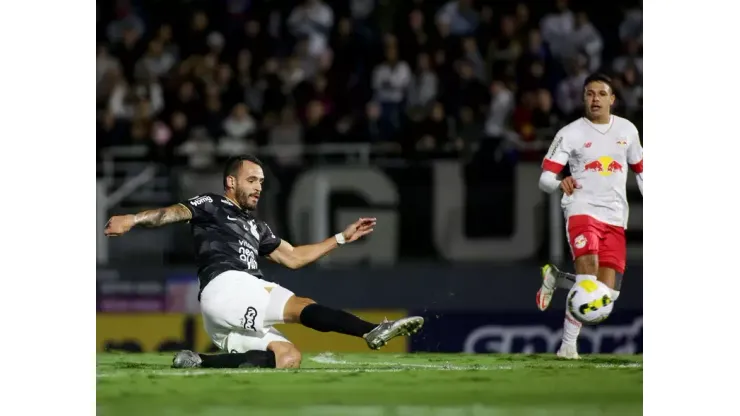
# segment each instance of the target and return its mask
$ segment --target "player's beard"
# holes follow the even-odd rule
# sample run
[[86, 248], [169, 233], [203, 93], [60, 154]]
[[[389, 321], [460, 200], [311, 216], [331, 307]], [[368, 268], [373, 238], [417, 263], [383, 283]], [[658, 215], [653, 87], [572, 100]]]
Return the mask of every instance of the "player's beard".
[[252, 211], [256, 209], [256, 204], [251, 204], [249, 201], [250, 194], [248, 190], [239, 188], [236, 188], [236, 198], [239, 205], [245, 209]]

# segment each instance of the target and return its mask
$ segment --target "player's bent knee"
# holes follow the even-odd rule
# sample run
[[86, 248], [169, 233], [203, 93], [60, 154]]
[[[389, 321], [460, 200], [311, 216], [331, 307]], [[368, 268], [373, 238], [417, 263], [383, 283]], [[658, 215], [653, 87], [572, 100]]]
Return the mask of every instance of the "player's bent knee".
[[268, 345], [268, 349], [272, 350], [275, 355], [276, 368], [299, 368], [302, 360], [302, 356], [300, 352], [293, 344], [286, 342], [273, 342]]
[[276, 368], [299, 368], [302, 360], [302, 356], [300, 352], [295, 347], [293, 349], [279, 357], [279, 359], [276, 355]]

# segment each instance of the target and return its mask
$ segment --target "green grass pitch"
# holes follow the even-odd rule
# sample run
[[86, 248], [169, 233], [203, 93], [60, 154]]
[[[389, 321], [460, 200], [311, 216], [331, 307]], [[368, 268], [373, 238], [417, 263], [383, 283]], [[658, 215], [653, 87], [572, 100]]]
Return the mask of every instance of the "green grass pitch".
[[642, 415], [642, 356], [620, 356], [592, 355], [575, 362], [556, 359], [553, 355], [453, 354], [394, 354], [388, 353], [326, 354], [304, 355], [302, 368], [298, 370], [250, 369], [216, 370], [197, 369], [185, 370], [169, 368], [173, 354], [97, 354], [97, 415], [160, 416], [200, 415], [299, 416], [433, 416], [534, 415], [550, 416], [593, 415]]

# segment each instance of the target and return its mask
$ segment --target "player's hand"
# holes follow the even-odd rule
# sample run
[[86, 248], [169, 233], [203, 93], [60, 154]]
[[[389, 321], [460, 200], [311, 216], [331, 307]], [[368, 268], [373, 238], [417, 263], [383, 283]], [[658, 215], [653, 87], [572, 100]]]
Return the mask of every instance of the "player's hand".
[[111, 217], [106, 225], [104, 232], [106, 236], [113, 237], [122, 235], [131, 230], [135, 224], [134, 219], [134, 215], [123, 215], [119, 216], [115, 216]]
[[581, 188], [573, 178], [572, 176], [568, 176], [562, 180], [560, 186], [563, 191], [566, 195], [572, 195], [575, 190]]
[[347, 227], [342, 233], [347, 243], [355, 241], [364, 236], [373, 232], [376, 224], [376, 218], [360, 218], [359, 220], [352, 224]]

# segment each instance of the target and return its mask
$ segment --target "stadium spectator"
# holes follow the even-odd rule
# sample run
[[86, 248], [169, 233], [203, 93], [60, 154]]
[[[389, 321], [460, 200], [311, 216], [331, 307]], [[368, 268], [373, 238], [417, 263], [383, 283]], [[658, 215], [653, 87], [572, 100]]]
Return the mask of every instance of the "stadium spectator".
[[505, 76], [513, 76], [516, 62], [521, 54], [522, 46], [517, 38], [515, 17], [510, 15], [506, 15], [501, 18], [500, 27], [501, 35], [490, 43], [488, 51], [488, 57], [490, 65], [490, 72], [494, 78], [499, 78]]
[[628, 8], [625, 12], [625, 17], [619, 27], [619, 34], [620, 38], [623, 42], [629, 39], [635, 39], [641, 47], [642, 43], [643, 21], [641, 2], [641, 0], [639, 5], [636, 4]]
[[582, 93], [584, 83], [589, 74], [587, 68], [587, 57], [581, 55], [569, 61], [567, 65], [567, 70], [568, 76], [559, 83], [557, 87], [556, 103], [559, 109], [567, 118], [572, 118], [577, 117], [577, 113], [581, 111], [583, 101], [582, 97]]
[[118, 59], [121, 65], [125, 78], [131, 82], [134, 78], [135, 66], [144, 49], [144, 45], [141, 39], [141, 33], [130, 27], [128, 27], [123, 29], [123, 30], [120, 42], [114, 43], [112, 52]]
[[395, 131], [399, 129], [401, 122], [402, 108], [412, 76], [411, 71], [407, 63], [399, 60], [397, 46], [388, 46], [385, 50], [385, 61], [380, 64], [374, 69], [372, 82], [375, 100], [379, 102], [381, 106], [381, 117], [382, 123], [387, 125], [390, 130]]
[[615, 59], [612, 65], [612, 70], [616, 73], [622, 73], [630, 66], [634, 66], [640, 76], [642, 75], [643, 61], [640, 50], [640, 45], [636, 39], [627, 39], [624, 43], [624, 54]]
[[96, 62], [96, 73], [97, 77], [96, 82], [99, 87], [105, 77], [111, 72], [120, 69], [120, 64], [116, 58], [110, 55], [107, 46], [104, 44], [98, 44]]
[[[137, 113], [143, 116], [150, 117], [159, 113], [164, 107], [164, 99], [162, 87], [155, 79], [148, 83], [140, 83], [131, 85], [122, 80], [114, 88], [110, 97], [109, 108], [112, 113], [116, 118], [130, 121], [135, 118]], [[146, 105], [146, 112], [142, 113], [141, 105]]]
[[569, 45], [570, 34], [573, 32], [575, 24], [575, 14], [570, 10], [568, 0], [556, 0], [556, 10], [546, 15], [540, 22], [540, 29], [543, 37], [547, 42], [552, 53], [555, 58], [562, 61], [566, 56]]
[[483, 135], [483, 124], [477, 116], [476, 118], [476, 112], [471, 107], [464, 107], [460, 110], [456, 124], [454, 139], [447, 143], [447, 151], [463, 152], [463, 156], [467, 159], [472, 155], [473, 151], [477, 146]]
[[295, 115], [295, 109], [291, 107], [285, 107], [281, 112], [279, 121], [274, 128], [270, 129], [268, 141], [268, 145], [285, 146], [276, 156], [276, 162], [283, 166], [298, 165], [302, 161], [301, 157], [302, 145], [302, 128]]
[[570, 47], [566, 58], [569, 58], [579, 53], [583, 53], [588, 59], [588, 70], [591, 72], [597, 72], [601, 66], [601, 57], [603, 49], [603, 41], [600, 34], [591, 23], [587, 14], [581, 11], [577, 13], [573, 32], [569, 36], [568, 43]]
[[415, 146], [416, 150], [423, 152], [432, 152], [443, 148], [447, 143], [449, 135], [449, 126], [446, 113], [442, 103], [436, 102], [433, 106], [430, 116], [419, 122], [415, 123], [414, 130], [415, 130], [414, 137]]
[[165, 51], [164, 46], [161, 41], [154, 39], [149, 44], [148, 49], [144, 56], [137, 62], [135, 69], [136, 78], [153, 77], [159, 78], [163, 77], [173, 68], [176, 63], [176, 57], [170, 52]]
[[634, 66], [628, 66], [622, 73], [622, 84], [620, 96], [623, 101], [625, 110], [629, 117], [631, 117], [641, 110], [642, 104], [642, 87], [639, 82], [637, 70]]
[[144, 35], [145, 27], [143, 20], [135, 13], [131, 4], [130, 0], [115, 0], [115, 19], [108, 24], [107, 29], [107, 36], [110, 42], [114, 43], [123, 42], [127, 32], [136, 37], [140, 38]]
[[505, 83], [500, 80], [494, 80], [491, 84], [490, 88], [491, 98], [485, 123], [485, 133], [487, 137], [502, 139], [505, 137], [510, 117], [515, 107], [515, 98], [513, 92], [506, 87]]
[[450, 33], [454, 36], [460, 36], [473, 35], [478, 26], [480, 17], [478, 13], [473, 7], [473, 0], [453, 0], [446, 3], [439, 11], [436, 17], [437, 21], [442, 22], [449, 26]]
[[466, 60], [471, 66], [475, 77], [481, 81], [485, 82], [487, 81], [486, 64], [479, 50], [475, 37], [465, 37], [462, 41], [462, 50], [463, 52], [462, 59]]
[[[374, 0], [352, 0], [348, 2], [302, 1], [297, 5], [231, 0], [214, 4], [189, 3], [172, 15], [156, 5], [141, 2], [135, 10], [127, 0], [100, 4], [96, 74], [99, 146], [151, 142], [164, 147], [189, 142], [183, 135], [201, 135], [188, 149], [207, 148], [205, 138], [215, 145], [228, 135], [224, 125], [247, 125], [252, 146], [275, 142], [317, 144], [327, 142], [403, 143], [412, 154], [417, 149], [458, 153], [461, 138], [463, 153], [476, 150], [474, 128], [477, 124], [483, 137], [514, 138], [514, 110], [518, 107], [519, 131], [534, 141], [555, 125], [566, 123], [580, 112], [580, 85], [585, 75], [597, 67], [612, 71], [618, 97], [616, 110], [640, 117], [642, 88], [641, 7], [628, 7], [624, 16], [610, 15], [592, 21], [597, 7], [583, 3], [572, 9], [568, 0], [541, 2], [490, 3], [467, 0], [438, 1], [414, 0], [388, 6]], [[231, 114], [236, 107], [249, 109], [248, 120], [234, 124]], [[432, 135], [418, 135], [420, 129], [433, 123], [447, 126]], [[442, 122], [431, 114], [436, 102], [442, 103]], [[600, 34], [619, 29], [620, 39], [602, 39]], [[199, 166], [208, 164], [206, 157], [191, 161]], [[241, 134], [234, 143], [245, 143]], [[159, 149], [152, 156], [167, 155]]]
[[224, 122], [223, 127], [226, 137], [233, 139], [245, 139], [253, 135], [257, 129], [256, 123], [250, 114], [249, 108], [244, 104], [241, 103], [234, 106], [230, 114]]
[[317, 56], [325, 52], [328, 45], [328, 37], [334, 24], [334, 14], [332, 8], [327, 5], [321, 0], [305, 0], [302, 4], [298, 4], [293, 10], [290, 15], [287, 23], [290, 30], [293, 35], [298, 38], [306, 38], [308, 41], [307, 49], [310, 55]]
[[417, 61], [417, 66], [411, 82], [410, 81], [407, 105], [410, 110], [417, 112], [419, 111], [424, 112], [429, 110], [430, 103], [436, 99], [438, 94], [439, 80], [436, 74], [433, 70], [430, 57], [427, 53], [418, 54]]

